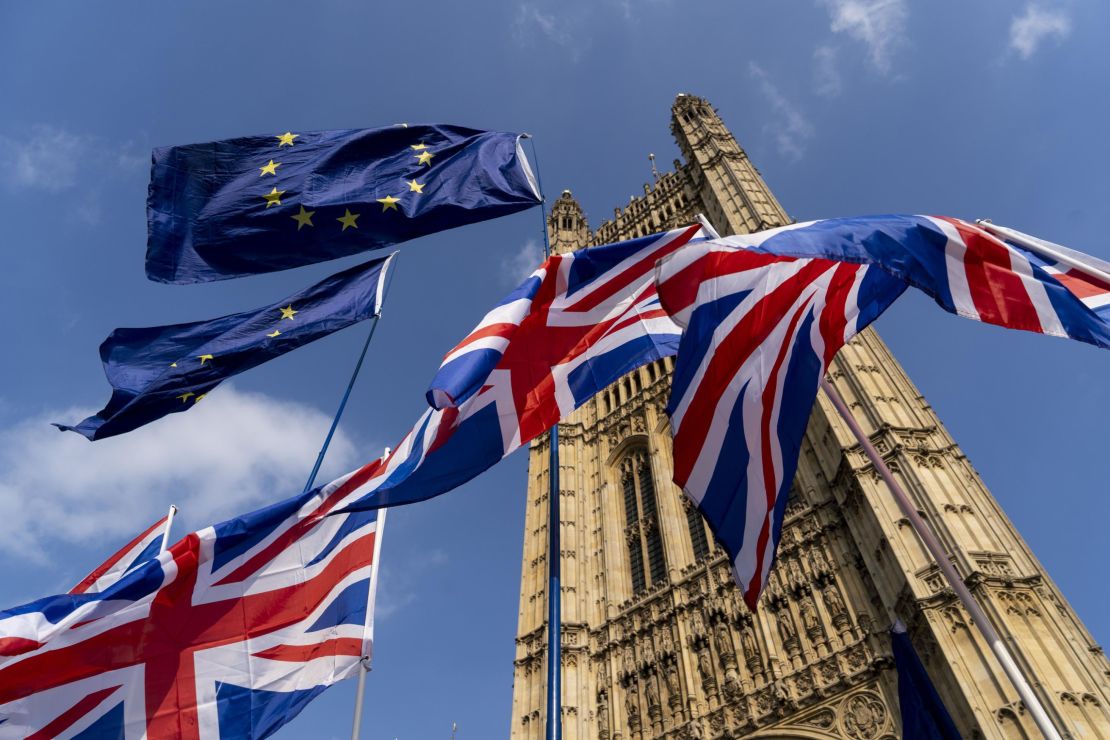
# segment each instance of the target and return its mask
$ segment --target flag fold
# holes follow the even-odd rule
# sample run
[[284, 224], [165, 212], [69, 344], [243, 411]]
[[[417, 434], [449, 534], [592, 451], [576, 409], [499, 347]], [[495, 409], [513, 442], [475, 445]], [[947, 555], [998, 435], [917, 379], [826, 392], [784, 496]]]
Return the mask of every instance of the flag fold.
[[391, 256], [370, 261], [334, 275], [294, 295], [262, 308], [199, 322], [156, 327], [116, 329], [101, 345], [100, 353], [106, 377], [114, 389], [106, 408], [74, 425], [55, 424], [60, 430], [76, 432], [93, 441], [128, 432], [169, 414], [190, 410], [222, 381], [336, 331], [377, 315], [382, 304], [385, 280]]
[[384, 247], [443, 230], [517, 212], [541, 203], [540, 195], [517, 134], [485, 131], [450, 125], [402, 125], [385, 128], [286, 133], [154, 149], [148, 201], [148, 244], [145, 270], [151, 280], [177, 284], [213, 281], [287, 269]]

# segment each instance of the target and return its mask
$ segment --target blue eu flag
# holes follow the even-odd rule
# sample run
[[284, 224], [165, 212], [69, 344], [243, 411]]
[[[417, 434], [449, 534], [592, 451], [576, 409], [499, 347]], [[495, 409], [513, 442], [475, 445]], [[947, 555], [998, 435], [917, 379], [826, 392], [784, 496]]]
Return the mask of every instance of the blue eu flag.
[[387, 128], [288, 133], [154, 149], [148, 204], [147, 276], [154, 281], [179, 284], [205, 282], [287, 269], [388, 246], [427, 234], [520, 211], [540, 203], [539, 191], [520, 145], [521, 135], [445, 125], [401, 125]]
[[898, 675], [898, 690], [903, 740], [960, 740], [961, 736], [915, 650], [904, 626], [899, 620], [891, 631], [892, 649]]
[[157, 327], [115, 329], [99, 348], [106, 375], [114, 390], [105, 409], [73, 426], [55, 424], [60, 430], [77, 432], [92, 441], [128, 432], [166, 415], [190, 409], [222, 381], [308, 343], [377, 314], [381, 306], [384, 281], [391, 255], [342, 271], [305, 290], [266, 307], [206, 321]]

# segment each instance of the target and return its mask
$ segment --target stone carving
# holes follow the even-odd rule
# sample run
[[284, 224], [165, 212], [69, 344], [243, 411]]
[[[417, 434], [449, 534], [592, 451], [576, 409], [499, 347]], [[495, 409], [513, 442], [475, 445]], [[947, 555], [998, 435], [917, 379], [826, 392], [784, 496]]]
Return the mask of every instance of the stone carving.
[[639, 732], [641, 728], [641, 721], [637, 689], [634, 683], [626, 693], [625, 702], [626, 710], [628, 717], [628, 723], [629, 729], [633, 732]]
[[787, 574], [788, 572], [788, 579], [791, 589], [797, 592], [805, 589], [807, 585], [804, 575], [800, 566], [796, 559], [790, 559], [788, 562]]
[[811, 598], [807, 596], [800, 602], [799, 607], [800, 614], [803, 626], [806, 632], [812, 639], [824, 633], [814, 604]]
[[681, 701], [680, 683], [677, 668], [674, 663], [670, 663], [665, 670], [664, 677], [670, 704], [675, 705]]
[[753, 631], [750, 625], [745, 625], [741, 632], [741, 643], [743, 652], [746, 660], [750, 662], [754, 659], [758, 659], [759, 655]]
[[820, 544], [815, 544], [809, 553], [809, 562], [815, 575], [827, 575], [831, 570], [824, 553], [823, 548]]
[[648, 709], [649, 714], [654, 718], [658, 714], [660, 714], [660, 699], [657, 685], [654, 676], [650, 676], [645, 682], [644, 694]]
[[715, 645], [722, 664], [735, 664], [735, 652], [728, 627], [723, 620], [717, 623], [715, 630]]
[[608, 695], [606, 691], [602, 690], [598, 695], [597, 704], [597, 717], [598, 733], [600, 740], [607, 740], [610, 734], [609, 723], [609, 712]]
[[789, 650], [797, 647], [798, 643], [796, 630], [792, 618], [788, 610], [775, 614], [778, 632], [783, 645]]
[[703, 687], [707, 693], [711, 693], [716, 686], [716, 681], [714, 676], [709, 654], [708, 650], [703, 650], [698, 653], [697, 662], [697, 666]]
[[847, 736], [861, 740], [869, 740], [877, 736], [885, 724], [886, 720], [886, 709], [882, 701], [878, 696], [868, 693], [860, 693], [852, 696], [843, 703], [842, 710], [842, 726]]
[[704, 620], [699, 610], [696, 609], [691, 612], [690, 621], [690, 630], [693, 636], [703, 636], [705, 632]]
[[630, 645], [626, 645], [623, 652], [622, 661], [622, 668], [625, 675], [628, 676], [634, 675], [635, 671], [635, 661], [632, 648]]

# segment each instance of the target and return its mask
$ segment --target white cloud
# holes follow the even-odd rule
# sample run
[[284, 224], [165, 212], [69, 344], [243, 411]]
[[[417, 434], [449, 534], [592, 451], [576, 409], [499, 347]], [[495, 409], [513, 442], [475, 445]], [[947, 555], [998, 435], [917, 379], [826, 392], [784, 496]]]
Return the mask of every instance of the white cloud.
[[[76, 434], [60, 432], [48, 424], [54, 421], [73, 422], [88, 414], [86, 409], [61, 410], [8, 424], [0, 434], [0, 549], [10, 561], [40, 562], [61, 543], [105, 543], [121, 545], [162, 514], [171, 502], [181, 507], [183, 524], [176, 534], [246, 512], [301, 492], [331, 418], [313, 407], [240, 391], [225, 383], [196, 408], [159, 421], [128, 434], [91, 443]], [[330, 447], [323, 472], [317, 479], [320, 483], [363, 462], [341, 427]], [[91, 568], [99, 563], [87, 562], [75, 569]]]
[[[380, 572], [375, 605], [375, 621], [384, 621], [403, 611], [417, 601], [420, 582], [435, 574], [448, 562], [448, 554], [440, 548], [425, 549], [421, 548], [402, 557], [392, 556], [389, 562], [398, 564], [394, 568], [389, 565], [383, 566]], [[393, 519], [397, 518], [398, 510], [394, 509], [388, 516]], [[387, 529], [393, 526], [391, 520], [387, 519]]]
[[835, 97], [841, 93], [843, 85], [837, 62], [838, 49], [832, 46], [823, 45], [817, 48], [814, 53], [814, 88], [817, 93], [826, 97]]
[[515, 288], [536, 269], [544, 262], [543, 251], [537, 240], [529, 239], [515, 252], [505, 257], [501, 264], [501, 281], [507, 288]]
[[806, 144], [814, 136], [814, 130], [812, 125], [793, 104], [788, 101], [762, 68], [752, 61], [749, 65], [749, 73], [759, 84], [762, 93], [766, 99], [776, 120], [763, 127], [774, 136], [779, 152], [785, 156], [795, 160], [799, 159], [804, 153]]
[[863, 44], [867, 48], [869, 60], [880, 73], [887, 74], [891, 72], [891, 57], [894, 50], [904, 42], [908, 9], [907, 0], [819, 0], [831, 14], [831, 30], [835, 33], [844, 33]]
[[57, 192], [75, 186], [80, 163], [88, 156], [92, 141], [90, 137], [75, 134], [50, 126], [36, 126], [26, 137], [19, 139], [0, 136], [0, 175], [10, 187], [42, 190]]
[[1021, 16], [1014, 16], [1010, 28], [1010, 46], [1024, 59], [1029, 59], [1046, 39], [1054, 37], [1058, 40], [1066, 38], [1071, 32], [1071, 20], [1067, 13], [1060, 9], [1048, 9], [1029, 2]]

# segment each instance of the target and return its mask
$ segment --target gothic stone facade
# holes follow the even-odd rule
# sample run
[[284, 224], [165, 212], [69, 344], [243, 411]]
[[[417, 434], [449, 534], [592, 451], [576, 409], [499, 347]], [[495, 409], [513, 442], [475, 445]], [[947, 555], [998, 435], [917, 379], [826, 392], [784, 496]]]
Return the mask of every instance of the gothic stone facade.
[[[648, 738], [892, 738], [900, 736], [896, 681], [886, 630], [901, 617], [964, 738], [1040, 737], [997, 662], [824, 395], [813, 410], [790, 497], [776, 568], [755, 614], [744, 606], [730, 576], [727, 559], [671, 478], [671, 444], [664, 410], [672, 363], [665, 359], [627, 375], [560, 424], [563, 676], [562, 718], [566, 740], [642, 740]], [[876, 334], [867, 330], [839, 353], [828, 374], [940, 538], [1027, 673], [1054, 721], [1074, 738], [1110, 738], [1110, 664], [922, 396]], [[672, 106], [672, 130], [684, 157], [592, 234], [579, 206], [567, 191], [553, 205], [548, 227], [558, 252], [638, 236], [686, 224], [703, 212], [720, 233], [743, 233], [788, 223], [788, 217], [713, 108], [702, 98], [683, 95]], [[511, 732], [513, 739], [540, 740], [545, 722], [548, 442], [545, 436], [531, 445]]]

